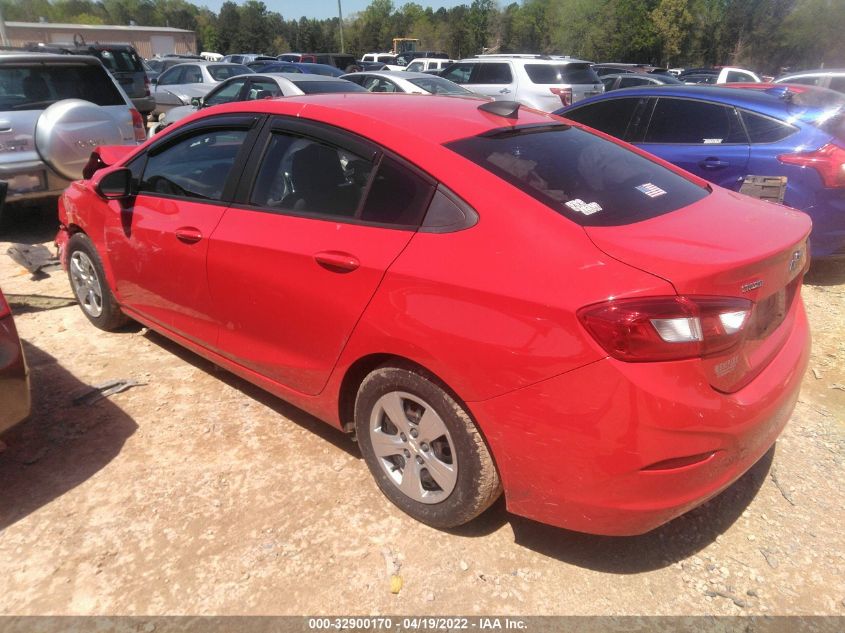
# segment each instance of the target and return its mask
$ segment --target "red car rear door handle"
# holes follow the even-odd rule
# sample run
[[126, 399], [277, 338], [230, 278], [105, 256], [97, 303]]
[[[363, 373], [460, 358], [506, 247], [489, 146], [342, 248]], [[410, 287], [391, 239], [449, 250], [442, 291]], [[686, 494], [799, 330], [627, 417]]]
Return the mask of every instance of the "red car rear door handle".
[[334, 272], [351, 272], [358, 268], [360, 264], [359, 260], [353, 255], [344, 252], [336, 251], [324, 251], [317, 253], [314, 257], [318, 264]]
[[176, 238], [183, 242], [190, 244], [198, 242], [203, 238], [202, 234], [199, 229], [192, 227], [182, 227], [175, 230]]

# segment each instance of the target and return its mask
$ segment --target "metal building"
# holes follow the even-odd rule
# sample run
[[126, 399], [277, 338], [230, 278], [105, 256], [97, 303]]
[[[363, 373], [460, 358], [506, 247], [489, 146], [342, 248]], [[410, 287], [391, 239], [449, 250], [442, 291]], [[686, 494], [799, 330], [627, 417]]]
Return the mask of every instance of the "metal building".
[[193, 31], [166, 27], [71, 24], [65, 24], [42, 22], [34, 23], [8, 21], [6, 25], [6, 32], [11, 46], [24, 46], [28, 44], [67, 44], [82, 40], [87, 44], [99, 43], [120, 44], [131, 44], [142, 57], [146, 58], [173, 53], [182, 54], [197, 53], [195, 33]]

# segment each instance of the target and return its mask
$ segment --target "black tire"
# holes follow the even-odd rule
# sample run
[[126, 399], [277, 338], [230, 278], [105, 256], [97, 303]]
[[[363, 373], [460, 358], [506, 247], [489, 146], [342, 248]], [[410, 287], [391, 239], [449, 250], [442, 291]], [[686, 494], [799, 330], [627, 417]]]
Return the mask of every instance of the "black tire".
[[[355, 405], [355, 428], [360, 449], [377, 484], [387, 498], [403, 511], [419, 521], [436, 528], [451, 528], [467, 523], [485, 511], [501, 495], [502, 489], [496, 468], [482, 436], [466, 411], [434, 378], [412, 369], [385, 365], [375, 370], [364, 379], [359, 388]], [[407, 424], [408, 435], [416, 431], [413, 441], [403, 438], [403, 433], [393, 424], [385, 406], [395, 399], [400, 405], [404, 419], [398, 425]], [[408, 495], [399, 487], [405, 483], [405, 472], [412, 472], [410, 482], [417, 482], [418, 499]], [[438, 422], [442, 422], [444, 433], [435, 439], [423, 436], [422, 429], [438, 428]], [[377, 455], [373, 438], [387, 438], [388, 442], [382, 444], [381, 457]], [[407, 455], [384, 456], [395, 447]], [[448, 478], [441, 479], [444, 464], [451, 470]], [[448, 490], [439, 486], [445, 480]]]
[[118, 329], [127, 323], [128, 319], [121, 311], [106, 281], [101, 260], [91, 240], [83, 233], [75, 233], [69, 240], [67, 246], [68, 276], [72, 291], [83, 313], [93, 325], [102, 330], [111, 331]]

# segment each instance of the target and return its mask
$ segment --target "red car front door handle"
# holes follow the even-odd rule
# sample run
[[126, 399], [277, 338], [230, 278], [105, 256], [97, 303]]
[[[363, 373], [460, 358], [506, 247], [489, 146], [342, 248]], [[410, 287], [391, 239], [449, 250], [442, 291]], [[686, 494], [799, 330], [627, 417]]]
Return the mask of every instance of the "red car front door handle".
[[359, 260], [353, 255], [345, 252], [337, 251], [324, 251], [317, 253], [314, 257], [318, 264], [334, 272], [351, 272], [358, 268], [360, 264]]
[[182, 227], [175, 230], [176, 238], [185, 243], [192, 244], [200, 241], [203, 236], [199, 229], [192, 227]]

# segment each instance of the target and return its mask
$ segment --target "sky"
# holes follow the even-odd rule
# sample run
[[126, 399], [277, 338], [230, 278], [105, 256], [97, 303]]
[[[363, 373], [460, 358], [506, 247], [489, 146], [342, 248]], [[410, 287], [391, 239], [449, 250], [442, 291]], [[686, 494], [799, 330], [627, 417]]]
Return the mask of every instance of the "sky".
[[[338, 0], [262, 0], [269, 10], [280, 13], [284, 19], [298, 19], [302, 17], [321, 19], [337, 17], [338, 13]], [[363, 11], [370, 4], [370, 0], [341, 0], [341, 6], [344, 17]], [[471, 4], [472, 0], [416, 0], [418, 4], [426, 8], [430, 6], [435, 10], [441, 7], [449, 8], [463, 4]], [[214, 11], [219, 12], [220, 7], [225, 0], [193, 0], [193, 3], [199, 6], [206, 6]], [[393, 0], [394, 5], [397, 9], [411, 0]], [[238, 4], [242, 4], [242, 0], [235, 0]]]

